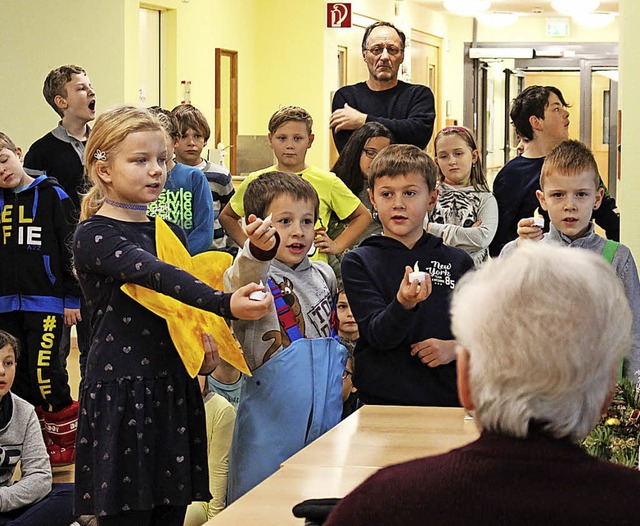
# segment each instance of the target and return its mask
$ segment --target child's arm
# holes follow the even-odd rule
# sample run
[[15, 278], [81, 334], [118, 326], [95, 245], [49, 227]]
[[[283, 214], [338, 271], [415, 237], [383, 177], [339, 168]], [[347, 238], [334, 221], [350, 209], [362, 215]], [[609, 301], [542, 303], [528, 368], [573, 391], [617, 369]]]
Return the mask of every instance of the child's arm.
[[[364, 337], [373, 346], [380, 349], [394, 348], [402, 344], [406, 337], [409, 328], [415, 323], [419, 313], [420, 308], [414, 308], [430, 294], [431, 288], [429, 279], [418, 292], [417, 283], [409, 283], [408, 276], [411, 270], [410, 266], [406, 268], [397, 294], [391, 301], [383, 295], [382, 290], [376, 285], [382, 280], [389, 280], [388, 276], [371, 276], [356, 251], [346, 252], [341, 265], [343, 279], [347, 296], [352, 310]], [[406, 307], [401, 303], [400, 298], [405, 302]]]
[[427, 231], [432, 234], [442, 238], [447, 245], [457, 247], [469, 252], [475, 252], [487, 248], [495, 236], [498, 224], [498, 207], [495, 198], [492, 194], [487, 193], [487, 197], [481, 201], [477, 214], [478, 220], [474, 226], [466, 227], [450, 224], [428, 223]]
[[61, 268], [61, 279], [63, 287], [64, 323], [69, 327], [81, 321], [80, 304], [81, 291], [77, 280], [73, 272], [73, 256], [71, 248], [75, 226], [75, 208], [71, 200], [60, 187], [54, 185], [53, 189], [56, 193], [57, 199], [52, 220], [59, 241]]
[[257, 290], [262, 290], [256, 282], [241, 288], [232, 295], [223, 293], [208, 286], [187, 272], [163, 261], [125, 238], [120, 230], [98, 221], [89, 221], [79, 225], [74, 242], [74, 250], [75, 260], [78, 271], [109, 276], [118, 282], [133, 283], [163, 293], [189, 305], [209, 311], [224, 317], [254, 320], [263, 317], [271, 308], [271, 297], [268, 293], [264, 300], [258, 301], [250, 300], [248, 295]]
[[344, 230], [334, 241], [327, 235], [326, 230], [320, 230], [313, 242], [320, 252], [335, 255], [340, 254], [352, 246], [365, 230], [372, 221], [372, 217], [370, 213], [361, 202], [354, 212], [348, 216], [349, 223]]
[[[52, 474], [49, 459], [35, 411], [31, 409], [28, 422], [25, 431], [20, 460], [21, 472], [21, 479], [12, 485], [0, 487], [0, 513], [6, 512], [24, 507], [39, 501], [51, 491], [52, 483]], [[8, 461], [4, 456], [11, 454], [8, 450], [0, 447], [0, 460], [3, 464]], [[14, 413], [18, 410], [14, 404]]]
[[455, 340], [443, 340], [434, 338], [430, 338], [411, 345], [411, 356], [417, 355], [423, 363], [431, 367], [447, 364], [454, 360], [456, 357], [455, 351], [457, 343]]
[[227, 235], [236, 243], [241, 247], [242, 247], [248, 238], [240, 222], [241, 217], [232, 209], [230, 201], [221, 211], [219, 217], [219, 221]]
[[213, 243], [214, 231], [214, 205], [212, 195], [205, 175], [200, 170], [194, 169], [192, 175], [194, 184], [192, 188], [192, 200], [193, 228], [188, 235], [188, 247], [191, 255], [199, 254], [210, 249]]
[[225, 289], [234, 291], [246, 284], [252, 282], [257, 283], [261, 281], [266, 286], [270, 261], [274, 258], [278, 248], [279, 240], [276, 230], [272, 225], [271, 217], [269, 216], [263, 220], [252, 214], [248, 217], [249, 222], [247, 226], [248, 242], [242, 248], [231, 267], [225, 273]]
[[236, 409], [219, 394], [215, 394], [213, 398], [205, 404], [207, 423], [209, 474], [209, 480], [210, 492], [213, 497], [208, 503], [207, 518], [211, 519], [225, 507], [227, 488], [229, 454], [236, 417]]

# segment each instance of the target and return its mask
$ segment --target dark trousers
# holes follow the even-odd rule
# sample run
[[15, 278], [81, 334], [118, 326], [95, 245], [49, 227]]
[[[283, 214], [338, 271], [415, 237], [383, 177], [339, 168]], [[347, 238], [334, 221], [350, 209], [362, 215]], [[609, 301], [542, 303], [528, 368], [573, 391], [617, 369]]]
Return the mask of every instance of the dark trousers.
[[[80, 375], [81, 383], [84, 378], [86, 369], [87, 356], [89, 351], [91, 340], [91, 329], [89, 319], [90, 315], [84, 298], [81, 298], [80, 305], [81, 315], [82, 321], [76, 324], [77, 341], [79, 353]], [[59, 350], [60, 361], [64, 371], [67, 372], [67, 361], [70, 351], [71, 328], [66, 326], [63, 329]]]
[[63, 325], [63, 315], [37, 312], [14, 311], [7, 313], [0, 313], [0, 329], [10, 333], [20, 341], [21, 347], [21, 352], [17, 362], [16, 376], [12, 389], [14, 393], [36, 406], [42, 407], [46, 411], [57, 411], [69, 406], [72, 402], [66, 372], [62, 367], [59, 356], [59, 348]]
[[74, 521], [77, 516], [73, 514], [73, 503], [74, 485], [69, 483], [61, 483], [57, 484], [53, 484], [52, 491], [43, 499], [34, 504], [8, 512], [0, 513], [0, 526], [35, 526], [39, 525], [54, 526], [68, 526]]
[[186, 510], [186, 506], [156, 506], [153, 510], [124, 512], [116, 515], [111, 515], [98, 517], [98, 526], [183, 526]]

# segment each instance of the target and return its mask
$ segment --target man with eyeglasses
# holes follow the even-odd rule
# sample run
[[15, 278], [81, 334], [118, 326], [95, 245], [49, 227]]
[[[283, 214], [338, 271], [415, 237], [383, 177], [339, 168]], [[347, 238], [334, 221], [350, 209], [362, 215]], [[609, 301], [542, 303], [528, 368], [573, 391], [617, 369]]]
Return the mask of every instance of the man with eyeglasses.
[[392, 132], [398, 143], [413, 144], [424, 150], [432, 135], [435, 117], [435, 107], [433, 94], [429, 88], [423, 85], [406, 83], [397, 79], [400, 67], [404, 60], [405, 34], [389, 22], [377, 22], [366, 28], [362, 43], [362, 54], [369, 71], [368, 81], [342, 87], [334, 95], [330, 124], [337, 149], [341, 152], [353, 131], [367, 122], [379, 122], [384, 125]]

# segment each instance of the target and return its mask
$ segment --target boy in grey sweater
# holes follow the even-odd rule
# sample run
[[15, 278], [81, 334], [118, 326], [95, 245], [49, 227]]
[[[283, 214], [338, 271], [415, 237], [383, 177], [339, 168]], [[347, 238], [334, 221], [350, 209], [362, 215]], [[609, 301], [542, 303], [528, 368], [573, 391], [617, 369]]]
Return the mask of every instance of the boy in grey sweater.
[[285, 460], [340, 421], [342, 410], [342, 376], [345, 369], [346, 351], [331, 335], [331, 308], [337, 285], [335, 276], [330, 266], [323, 261], [310, 261], [308, 255], [314, 236], [314, 227], [318, 216], [319, 198], [313, 186], [298, 175], [279, 172], [268, 172], [254, 179], [247, 187], [244, 198], [247, 239], [232, 265], [224, 274], [225, 291], [233, 291], [249, 282], [261, 282], [269, 287], [273, 295], [275, 308], [262, 319], [249, 323], [233, 320], [234, 330], [253, 375], [245, 378], [239, 404], [229, 463], [228, 502], [232, 502], [277, 470]]
[[[52, 484], [52, 471], [37, 416], [32, 405], [10, 392], [15, 377], [16, 361], [19, 356], [18, 340], [10, 334], [0, 330], [0, 525], [25, 525], [46, 524], [52, 526], [68, 526], [75, 518], [72, 508], [73, 492], [73, 484]], [[14, 472], [19, 461], [22, 477], [14, 482]]]
[[534, 218], [524, 218], [519, 221], [517, 231], [519, 238], [505, 245], [500, 255], [511, 253], [522, 240], [542, 241], [587, 249], [603, 255], [611, 264], [622, 282], [633, 314], [633, 342], [631, 351], [624, 364], [624, 375], [638, 383], [640, 376], [640, 284], [636, 265], [630, 250], [625, 246], [614, 241], [609, 241], [595, 233], [591, 217], [593, 210], [598, 209], [603, 199], [604, 191], [600, 186], [598, 168], [592, 152], [582, 142], [567, 139], [554, 148], [546, 157], [541, 172], [540, 183], [541, 190], [537, 190], [537, 196], [542, 208], [548, 212], [551, 223], [548, 234], [543, 234], [543, 228], [535, 223]]

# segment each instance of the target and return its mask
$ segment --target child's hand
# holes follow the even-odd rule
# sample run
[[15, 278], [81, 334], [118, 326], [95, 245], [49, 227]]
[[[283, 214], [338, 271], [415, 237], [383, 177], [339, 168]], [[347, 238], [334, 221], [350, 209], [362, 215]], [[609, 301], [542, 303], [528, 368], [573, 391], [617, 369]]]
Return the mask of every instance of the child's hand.
[[534, 218], [522, 218], [518, 223], [517, 228], [517, 232], [519, 239], [524, 240], [531, 240], [538, 241], [542, 239], [544, 234], [542, 228], [538, 226], [534, 226]]
[[456, 348], [456, 340], [442, 340], [434, 338], [430, 338], [411, 345], [411, 355], [420, 357], [421, 362], [431, 367], [435, 367], [449, 363], [456, 358], [455, 350]]
[[276, 229], [272, 225], [271, 214], [264, 219], [257, 218], [253, 213], [248, 218], [248, 222], [246, 226], [246, 233], [249, 238], [251, 243], [258, 248], [264, 251], [268, 251], [274, 248], [276, 244]]
[[221, 362], [217, 346], [214, 341], [211, 335], [203, 332], [202, 337], [205, 353], [204, 359], [198, 374], [203, 375], [208, 375], [214, 371]]
[[81, 313], [80, 309], [76, 309], [64, 308], [64, 324], [69, 327], [70, 327], [81, 321], [82, 321]]
[[334, 241], [328, 235], [325, 228], [321, 228], [315, 231], [314, 243], [320, 253], [335, 255], [341, 254], [343, 251], [339, 245]]
[[417, 304], [423, 301], [431, 294], [432, 288], [432, 284], [430, 275], [426, 274], [426, 280], [423, 282], [416, 280], [412, 282], [409, 281], [409, 275], [413, 270], [410, 266], [406, 266], [404, 275], [397, 294], [397, 298], [401, 305], [407, 310], [413, 309]]
[[[273, 299], [268, 286], [261, 287], [258, 283], [250, 283], [235, 291], [231, 297], [231, 312], [236, 318], [246, 320], [257, 320], [262, 318], [272, 309], [273, 303]], [[249, 299], [251, 292], [266, 290], [266, 295], [264, 299], [258, 301]]]

